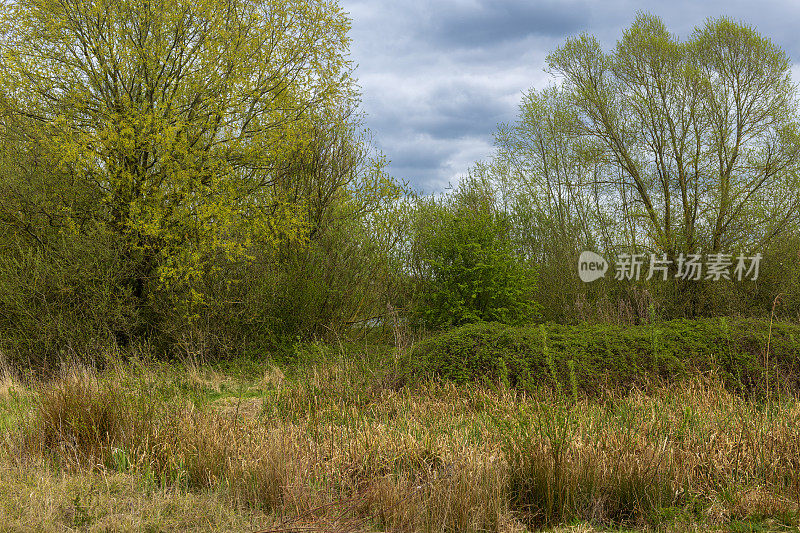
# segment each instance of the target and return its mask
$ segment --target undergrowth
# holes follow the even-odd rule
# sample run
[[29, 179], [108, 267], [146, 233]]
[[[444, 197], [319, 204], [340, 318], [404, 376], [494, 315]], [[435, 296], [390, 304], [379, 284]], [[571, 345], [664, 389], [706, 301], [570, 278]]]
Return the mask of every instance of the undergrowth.
[[[0, 415], [11, 422], [0, 426], [0, 515], [11, 530], [108, 530], [363, 531], [522, 531], [582, 524], [582, 531], [597, 529], [700, 530], [759, 524], [796, 528], [800, 489], [800, 403], [788, 389], [766, 401], [737, 393], [713, 370], [645, 389], [600, 388], [592, 395], [584, 394], [577, 368], [573, 380], [552, 380], [562, 385], [528, 390], [500, 380], [462, 383], [425, 379], [401, 381], [392, 354], [366, 355], [339, 345], [303, 346], [292, 364], [269, 361], [241, 372], [189, 362], [181, 365], [134, 360], [110, 362], [102, 372], [75, 365], [46, 380], [8, 378], [8, 393], [0, 396]], [[544, 373], [559, 376], [558, 344], [553, 334], [545, 350]], [[204, 523], [190, 522], [196, 506]]]
[[[627, 390], [678, 381], [712, 371], [730, 390], [764, 397], [769, 375], [781, 377], [774, 386], [796, 391], [800, 385], [800, 326], [788, 323], [774, 323], [770, 331], [770, 321], [739, 318], [715, 318], [696, 320], [674, 320], [651, 325], [625, 326], [590, 324], [569, 326], [550, 323], [531, 326], [513, 327], [495, 323], [482, 323], [452, 329], [418, 343], [402, 362], [402, 368], [412, 376], [423, 376], [463, 383], [473, 381], [505, 382], [514, 387], [531, 390], [542, 387], [567, 389], [575, 387], [588, 394], [597, 395], [608, 389]], [[769, 339], [769, 358], [765, 357]]]

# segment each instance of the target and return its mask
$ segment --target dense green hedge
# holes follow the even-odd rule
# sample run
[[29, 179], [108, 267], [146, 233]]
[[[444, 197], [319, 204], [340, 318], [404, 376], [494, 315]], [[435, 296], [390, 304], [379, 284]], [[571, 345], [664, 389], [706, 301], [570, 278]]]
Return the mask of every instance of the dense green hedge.
[[[765, 390], [764, 356], [769, 332], [769, 321], [739, 318], [715, 318], [695, 320], [675, 320], [657, 324], [624, 327], [598, 324], [568, 326], [551, 323], [519, 327], [513, 327], [495, 323], [480, 323], [453, 329], [419, 343], [403, 361], [404, 368], [413, 376], [426, 376], [459, 382], [477, 380], [506, 381], [512, 386], [528, 388], [556, 385], [566, 391], [575, 387], [594, 394], [602, 389], [646, 385], [659, 380], [673, 381], [682, 379], [693, 372], [715, 372], [732, 390], [756, 392]], [[777, 375], [782, 386], [800, 389], [800, 325], [776, 322], [772, 327], [769, 357], [771, 389], [775, 384]]]

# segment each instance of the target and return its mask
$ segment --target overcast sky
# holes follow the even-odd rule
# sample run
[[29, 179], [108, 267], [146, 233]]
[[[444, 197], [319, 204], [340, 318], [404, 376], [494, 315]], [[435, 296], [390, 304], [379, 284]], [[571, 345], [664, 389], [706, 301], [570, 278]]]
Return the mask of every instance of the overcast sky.
[[570, 36], [586, 31], [598, 37], [606, 50], [613, 46], [639, 10], [659, 15], [671, 31], [685, 38], [709, 17], [729, 16], [756, 27], [760, 33], [780, 45], [790, 56], [800, 74], [800, 3], [796, 0], [774, 1], [699, 1], [638, 2], [618, 0], [533, 1], [509, 0], [340, 0], [353, 21], [351, 51], [363, 97], [363, 109], [376, 143], [392, 162], [388, 171], [395, 177], [408, 180], [417, 191], [436, 192], [456, 182], [476, 161], [488, 159], [493, 152], [492, 137], [498, 123], [514, 121], [522, 93], [532, 87], [541, 88], [553, 82], [544, 69], [546, 55]]

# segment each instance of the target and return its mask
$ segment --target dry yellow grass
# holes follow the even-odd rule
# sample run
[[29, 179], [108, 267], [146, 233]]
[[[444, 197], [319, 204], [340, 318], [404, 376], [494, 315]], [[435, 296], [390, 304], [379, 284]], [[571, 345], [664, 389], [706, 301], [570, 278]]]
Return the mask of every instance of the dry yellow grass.
[[229, 499], [223, 490], [196, 492], [180, 491], [170, 487], [143, 490], [140, 479], [136, 475], [114, 472], [86, 472], [60, 473], [39, 461], [16, 464], [5, 459], [0, 466], [0, 530], [26, 532], [31, 531], [52, 532], [77, 531], [253, 531], [276, 523], [275, 519], [255, 511], [244, 513], [229, 504]]
[[19, 389], [19, 386], [11, 376], [10, 374], [2, 373], [0, 370], [0, 399], [5, 400], [9, 398], [13, 391]]
[[11, 369], [4, 355], [0, 350], [0, 400], [6, 400], [14, 390], [19, 389]]
[[[722, 527], [732, 520], [764, 520], [778, 526], [795, 524], [800, 496], [800, 408], [793, 397], [766, 406], [728, 393], [713, 377], [700, 377], [683, 387], [664, 387], [651, 394], [637, 392], [594, 399], [541, 396], [531, 398], [509, 389], [430, 383], [398, 389], [354, 364], [341, 362], [302, 369], [289, 379], [279, 367], [269, 367], [258, 378], [222, 389], [219, 384], [233, 379], [198, 368], [193, 376], [170, 374], [168, 369], [118, 365], [100, 375], [84, 370], [70, 371], [53, 381], [33, 386], [29, 394], [37, 401], [15, 404], [26, 424], [8, 430], [0, 456], [4, 488], [0, 489], [0, 511], [12, 527], [56, 530], [81, 524], [99, 530], [216, 530], [251, 531], [304, 526], [321, 531], [524, 531], [526, 527], [555, 527], [559, 531], [591, 531], [622, 524], [630, 527], [685, 531]], [[27, 497], [32, 505], [19, 505]]]

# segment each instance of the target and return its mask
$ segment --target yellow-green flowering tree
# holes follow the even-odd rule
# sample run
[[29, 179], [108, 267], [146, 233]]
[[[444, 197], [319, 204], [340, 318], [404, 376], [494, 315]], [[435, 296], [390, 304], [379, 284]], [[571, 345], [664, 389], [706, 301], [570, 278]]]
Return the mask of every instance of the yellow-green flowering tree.
[[[307, 146], [320, 116], [337, 120], [334, 110], [355, 96], [350, 63], [347, 58], [349, 20], [333, 1], [313, 0], [21, 0], [3, 3], [0, 13], [0, 137], [25, 155], [15, 172], [23, 184], [35, 179], [47, 190], [33, 209], [62, 234], [79, 233], [99, 223], [118, 236], [137, 265], [128, 281], [139, 298], [146, 284], [156, 282], [162, 287], [181, 288], [195, 304], [203, 299], [192, 283], [209, 270], [209, 257], [245, 258], [253, 247], [270, 249], [307, 236], [307, 206], [280, 184], [287, 182], [289, 156]], [[0, 206], [7, 221], [20, 209], [9, 202]]]

